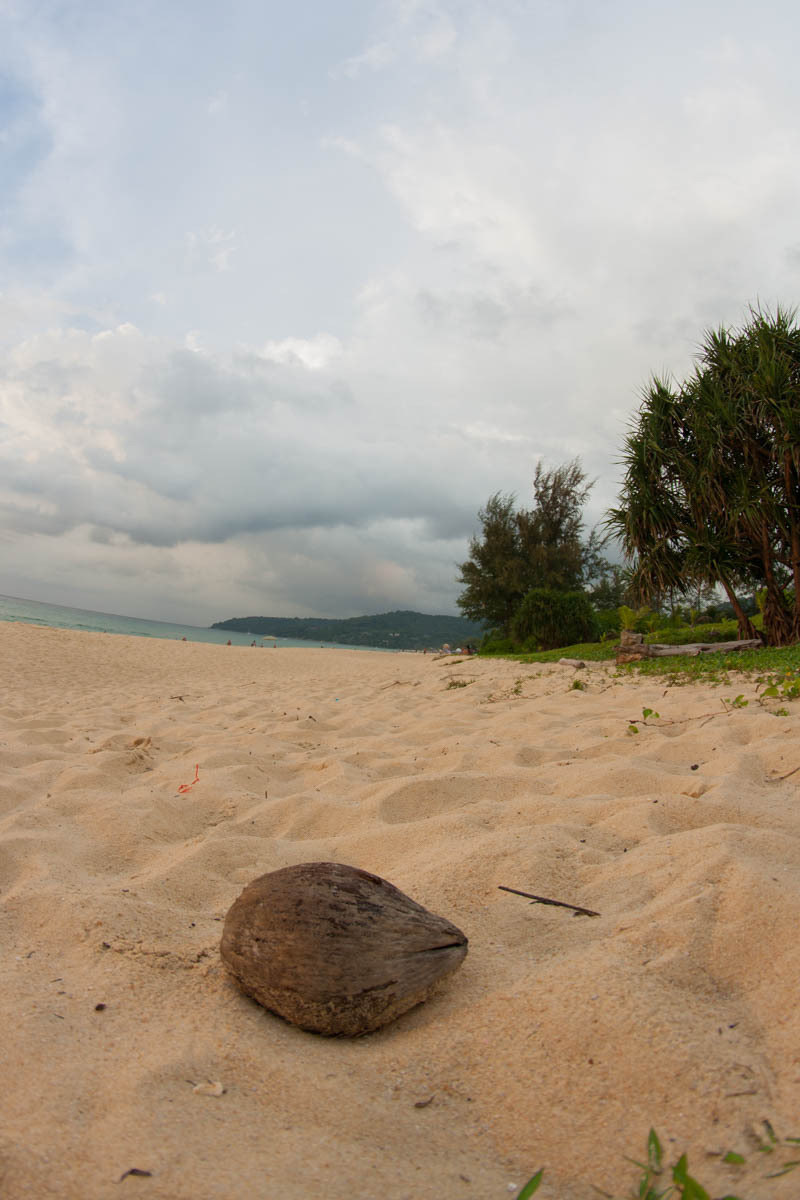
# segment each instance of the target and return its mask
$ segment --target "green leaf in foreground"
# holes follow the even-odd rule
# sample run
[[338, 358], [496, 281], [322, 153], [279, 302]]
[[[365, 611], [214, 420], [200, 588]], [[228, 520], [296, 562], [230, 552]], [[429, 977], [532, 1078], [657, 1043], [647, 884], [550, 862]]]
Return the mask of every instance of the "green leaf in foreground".
[[711, 1200], [709, 1194], [688, 1172], [688, 1162], [686, 1154], [683, 1154], [673, 1169], [673, 1181], [682, 1188], [682, 1200]]
[[[626, 1160], [641, 1170], [640, 1177], [625, 1194], [625, 1200], [712, 1200], [708, 1190], [689, 1172], [688, 1157], [685, 1152], [671, 1168], [664, 1165], [662, 1143], [652, 1127], [648, 1135], [646, 1161], [641, 1161], [625, 1156]], [[763, 1119], [764, 1135], [756, 1149], [762, 1153], [785, 1152], [788, 1145], [800, 1146], [800, 1137], [778, 1137], [769, 1119]], [[776, 1169], [764, 1175], [763, 1179], [776, 1179], [800, 1167], [800, 1157], [779, 1164], [772, 1159], [772, 1164]], [[746, 1157], [732, 1149], [721, 1157], [721, 1162], [734, 1167], [746, 1165]], [[623, 1200], [622, 1196], [613, 1195], [591, 1183], [591, 1189], [605, 1200]], [[714, 1200], [744, 1200], [739, 1194], [727, 1193]], [[542, 1172], [530, 1182], [538, 1184]], [[517, 1200], [533, 1193], [523, 1191]], [[663, 1186], [666, 1177], [673, 1181]], [[749, 1193], [746, 1200], [755, 1200]]]
[[795, 1169], [800, 1164], [800, 1160], [793, 1160], [784, 1164], [782, 1168], [767, 1175], [766, 1178], [776, 1178], [786, 1174]]
[[660, 1173], [662, 1168], [662, 1163], [663, 1151], [661, 1143], [656, 1133], [655, 1129], [651, 1127], [649, 1132], [647, 1141], [648, 1163], [651, 1170], [656, 1173]]
[[528, 1200], [538, 1189], [543, 1179], [544, 1169], [542, 1168], [534, 1174], [534, 1176], [526, 1183], [518, 1194], [517, 1200]]

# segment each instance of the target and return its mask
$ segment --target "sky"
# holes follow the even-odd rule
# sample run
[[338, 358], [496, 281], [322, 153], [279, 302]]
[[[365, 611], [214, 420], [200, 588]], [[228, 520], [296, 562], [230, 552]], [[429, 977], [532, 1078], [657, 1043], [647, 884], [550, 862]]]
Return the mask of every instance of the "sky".
[[800, 74], [796, 69], [800, 11], [790, 2], [590, 0], [310, 0], [0, 0], [0, 593], [199, 626], [240, 614], [345, 616], [396, 609], [456, 613], [458, 574], [482, 505], [495, 492], [513, 493], [527, 507], [537, 462], [551, 469], [578, 457], [595, 484], [585, 513], [588, 531], [617, 499], [622, 442], [651, 373], [687, 374], [704, 328], [743, 323], [751, 306], [800, 303]]

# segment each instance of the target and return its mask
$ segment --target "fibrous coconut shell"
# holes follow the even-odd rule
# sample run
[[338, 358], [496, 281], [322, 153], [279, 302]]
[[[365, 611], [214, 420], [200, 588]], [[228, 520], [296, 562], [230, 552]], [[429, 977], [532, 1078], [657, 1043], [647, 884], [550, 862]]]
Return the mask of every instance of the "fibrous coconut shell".
[[382, 878], [361, 869], [337, 863], [309, 862], [268, 873], [249, 883], [226, 915], [220, 954], [244, 991], [269, 1009], [299, 1027], [330, 1035], [359, 1035], [381, 1027], [429, 997], [438, 982], [461, 964], [469, 944], [463, 932], [451, 923], [427, 910]]

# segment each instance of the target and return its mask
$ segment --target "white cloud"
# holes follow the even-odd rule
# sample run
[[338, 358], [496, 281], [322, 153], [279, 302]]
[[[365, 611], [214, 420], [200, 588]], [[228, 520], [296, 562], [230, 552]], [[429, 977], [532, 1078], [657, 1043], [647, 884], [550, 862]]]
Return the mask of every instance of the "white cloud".
[[355, 80], [364, 71], [379, 71], [389, 65], [394, 59], [394, 52], [387, 43], [381, 42], [369, 46], [362, 52], [346, 59], [331, 71], [333, 77], [343, 76]]
[[188, 231], [185, 235], [188, 262], [191, 268], [197, 265], [208, 265], [219, 271], [227, 271], [231, 264], [231, 257], [235, 248], [235, 231], [225, 231], [214, 226], [199, 232]]
[[723, 34], [714, 9], [679, 4], [664, 12], [623, 0], [604, 6], [518, 5], [515, 0], [402, 0], [371, 7], [321, 5], [276, 16], [250, 0], [236, 0], [223, 32], [207, 0], [195, 6], [191, 39], [177, 10], [146, 8], [133, 28], [118, 7], [46, 2], [14, 9], [0, 54], [10, 85], [4, 152], [10, 179], [0, 238], [6, 274], [0, 302], [0, 528], [10, 578], [55, 601], [94, 587], [100, 606], [179, 616], [182, 603], [200, 620], [249, 611], [342, 613], [382, 607], [453, 608], [456, 570], [479, 507], [498, 489], [527, 497], [536, 460], [555, 465], [579, 454], [597, 483], [588, 515], [594, 522], [614, 496], [618, 446], [640, 385], [652, 370], [684, 373], [703, 325], [740, 319], [750, 299], [794, 301], [798, 287], [796, 215], [800, 192], [800, 139], [793, 118], [800, 90], [791, 49], [800, 18], [786, 2], [754, 31], [750, 12], [726, 6]]
[[221, 90], [215, 94], [208, 100], [207, 107], [207, 111], [209, 115], [216, 116], [225, 112], [228, 106], [228, 96], [226, 90]]
[[419, 57], [425, 61], [433, 61], [445, 58], [452, 50], [457, 38], [456, 28], [450, 19], [445, 18], [424, 32], [419, 39], [418, 46]]
[[286, 338], [279, 341], [267, 341], [261, 351], [262, 357], [275, 363], [286, 364], [298, 363], [310, 370], [318, 371], [334, 362], [342, 353], [342, 345], [338, 338], [326, 333], [321, 333], [312, 338]]
[[474, 422], [463, 427], [463, 432], [466, 437], [483, 442], [523, 443], [532, 441], [529, 436], [500, 429], [483, 422]]
[[340, 136], [328, 136], [321, 140], [322, 148], [338, 150], [353, 158], [362, 158], [362, 151], [358, 143], [351, 139]]

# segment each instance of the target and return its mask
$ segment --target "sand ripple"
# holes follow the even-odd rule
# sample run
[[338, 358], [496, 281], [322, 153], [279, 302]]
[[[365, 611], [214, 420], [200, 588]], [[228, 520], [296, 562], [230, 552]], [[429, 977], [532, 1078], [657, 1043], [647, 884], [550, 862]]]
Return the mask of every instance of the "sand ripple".
[[[737, 1186], [709, 1152], [748, 1148], [751, 1131], [767, 1118], [782, 1135], [800, 1135], [800, 940], [800, 774], [776, 780], [800, 764], [800, 709], [780, 718], [754, 704], [726, 714], [714, 689], [615, 678], [612, 668], [589, 668], [586, 691], [574, 691], [570, 668], [321, 650], [273, 650], [162, 642], [2, 624], [4, 669], [0, 708], [0, 870], [5, 971], [0, 996], [4, 1058], [0, 1176], [4, 1199], [118, 1197], [123, 1187], [166, 1200], [251, 1197], [413, 1200], [502, 1197], [544, 1164], [543, 1197], [576, 1200], [629, 1185], [623, 1155], [640, 1154], [651, 1123], [688, 1154], [709, 1187], [784, 1200], [797, 1196], [798, 1178], [759, 1182], [764, 1161]], [[472, 942], [466, 964], [437, 997], [381, 1033], [354, 1042], [325, 1040], [293, 1029], [239, 995], [217, 958], [221, 919], [245, 882], [265, 871], [311, 859], [339, 860], [375, 871], [464, 929]], [[580, 918], [497, 891], [500, 883], [597, 909], [600, 919]], [[627, 733], [645, 706], [662, 716]], [[116, 1182], [133, 1165], [152, 1175]], [[746, 679], [733, 692], [753, 693]]]

